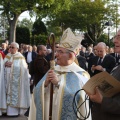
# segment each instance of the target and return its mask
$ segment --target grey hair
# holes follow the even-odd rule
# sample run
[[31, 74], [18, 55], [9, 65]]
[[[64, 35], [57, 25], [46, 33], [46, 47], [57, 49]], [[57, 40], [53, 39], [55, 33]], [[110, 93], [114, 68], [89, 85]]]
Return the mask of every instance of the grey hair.
[[20, 49], [19, 48], [19, 44], [15, 42], [13, 42], [10, 44], [14, 44], [16, 48]]
[[107, 47], [105, 43], [104, 42], [100, 42], [96, 45], [99, 46], [104, 46], [106, 48]]

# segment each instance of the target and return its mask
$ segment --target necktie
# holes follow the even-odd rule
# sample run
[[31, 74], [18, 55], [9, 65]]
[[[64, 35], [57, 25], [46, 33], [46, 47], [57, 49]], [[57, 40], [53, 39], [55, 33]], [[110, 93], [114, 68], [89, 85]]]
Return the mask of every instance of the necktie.
[[98, 65], [101, 65], [102, 61], [102, 58], [99, 58]]

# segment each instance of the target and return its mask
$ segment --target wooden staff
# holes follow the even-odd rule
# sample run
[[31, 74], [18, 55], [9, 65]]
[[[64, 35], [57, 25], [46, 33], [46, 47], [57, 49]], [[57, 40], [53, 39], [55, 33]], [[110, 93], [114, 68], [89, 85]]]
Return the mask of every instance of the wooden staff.
[[[51, 45], [52, 51], [52, 58], [50, 62], [50, 67], [53, 71], [54, 69], [55, 63], [54, 58], [55, 60], [55, 35], [52, 33], [51, 33], [48, 39], [49, 45]], [[53, 85], [51, 82], [50, 87], [50, 99], [49, 112], [49, 120], [52, 120], [52, 112], [53, 98]], [[50, 40], [52, 36], [52, 41], [53, 39], [52, 44], [53, 45], [50, 44]]]

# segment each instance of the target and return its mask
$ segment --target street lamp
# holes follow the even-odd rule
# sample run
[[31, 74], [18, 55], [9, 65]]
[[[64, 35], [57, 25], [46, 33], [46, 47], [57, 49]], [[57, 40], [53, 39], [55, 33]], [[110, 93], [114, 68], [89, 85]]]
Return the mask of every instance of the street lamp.
[[105, 24], [108, 28], [108, 45], [110, 49], [110, 27], [112, 26], [112, 22], [110, 21], [106, 22]]
[[62, 22], [61, 25], [62, 32], [63, 34], [65, 24]]

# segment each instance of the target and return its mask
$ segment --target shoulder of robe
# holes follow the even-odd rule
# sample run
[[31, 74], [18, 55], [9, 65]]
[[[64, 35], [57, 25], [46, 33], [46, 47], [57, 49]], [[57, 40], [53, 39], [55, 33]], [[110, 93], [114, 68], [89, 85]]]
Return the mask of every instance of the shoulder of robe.
[[25, 58], [21, 56], [19, 57], [14, 57], [14, 59], [24, 59], [25, 61]]
[[5, 58], [10, 59], [10, 56], [8, 55], [6, 55]]
[[87, 71], [83, 71], [82, 75], [87, 78], [90, 79], [90, 76], [88, 72]]

